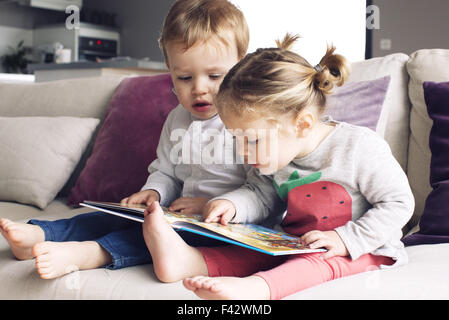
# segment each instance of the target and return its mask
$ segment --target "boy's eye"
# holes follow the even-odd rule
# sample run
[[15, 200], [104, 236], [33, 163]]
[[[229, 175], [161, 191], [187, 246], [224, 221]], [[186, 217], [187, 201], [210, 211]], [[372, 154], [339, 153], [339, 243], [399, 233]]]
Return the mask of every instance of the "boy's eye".
[[220, 79], [222, 76], [221, 74], [212, 74], [208, 76], [210, 77], [210, 78], [214, 80]]
[[189, 76], [179, 76], [178, 79], [182, 81], [187, 81], [191, 79], [191, 77]]

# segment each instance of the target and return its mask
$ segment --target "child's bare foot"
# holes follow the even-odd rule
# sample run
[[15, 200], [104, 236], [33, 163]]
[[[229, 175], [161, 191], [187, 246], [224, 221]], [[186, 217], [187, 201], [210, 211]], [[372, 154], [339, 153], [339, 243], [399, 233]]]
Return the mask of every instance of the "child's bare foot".
[[231, 277], [210, 277], [199, 276], [191, 278], [187, 278], [183, 280], [183, 284], [187, 289], [192, 291], [201, 298], [211, 300], [266, 300], [270, 299], [270, 291], [268, 286], [264, 279], [258, 276], [250, 276], [245, 278]]
[[98, 268], [111, 262], [111, 257], [108, 252], [103, 249], [98, 243], [93, 241], [75, 242], [50, 242], [48, 241], [39, 243], [33, 246], [32, 252], [36, 260], [35, 262], [37, 271], [42, 279], [51, 279], [59, 277], [74, 271]]
[[198, 275], [208, 275], [207, 266], [201, 253], [196, 249], [188, 245], [173, 229], [166, 221], [162, 210], [158, 202], [153, 202], [145, 214], [145, 220], [143, 224], [143, 235], [147, 246], [151, 254], [155, 273], [159, 280], [166, 282], [175, 282], [187, 277]]
[[45, 241], [45, 235], [43, 230], [38, 226], [30, 224], [16, 222], [6, 219], [2, 218], [0, 221], [0, 229], [1, 233], [8, 242], [10, 246], [12, 252], [17, 259], [22, 260], [32, 259], [33, 257], [31, 250], [33, 246], [37, 243]]

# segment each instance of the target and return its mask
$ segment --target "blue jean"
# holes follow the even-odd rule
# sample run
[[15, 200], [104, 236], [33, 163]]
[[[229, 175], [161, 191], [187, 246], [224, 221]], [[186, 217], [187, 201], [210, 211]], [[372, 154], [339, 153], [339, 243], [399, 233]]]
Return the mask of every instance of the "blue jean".
[[[151, 263], [152, 259], [143, 237], [142, 228], [142, 223], [101, 212], [91, 212], [89, 213], [81, 214], [68, 219], [62, 219], [54, 221], [38, 220], [33, 219], [27, 222], [38, 226], [43, 229], [45, 236], [45, 241], [63, 242], [68, 241], [95, 241], [111, 255], [112, 259], [112, 263], [103, 267], [110, 269], [118, 269], [131, 266]], [[223, 242], [184, 231], [177, 232], [183, 239], [187, 243], [192, 246], [216, 246], [224, 244]]]

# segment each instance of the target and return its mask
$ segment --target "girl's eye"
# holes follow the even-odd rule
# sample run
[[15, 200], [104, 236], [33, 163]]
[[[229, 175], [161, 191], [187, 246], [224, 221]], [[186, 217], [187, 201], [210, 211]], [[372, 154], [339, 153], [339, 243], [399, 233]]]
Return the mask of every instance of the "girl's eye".
[[212, 74], [208, 76], [210, 77], [210, 78], [214, 80], [220, 79], [222, 76], [221, 74]]
[[177, 78], [182, 81], [187, 81], [191, 79], [191, 77], [189, 76], [181, 76]]

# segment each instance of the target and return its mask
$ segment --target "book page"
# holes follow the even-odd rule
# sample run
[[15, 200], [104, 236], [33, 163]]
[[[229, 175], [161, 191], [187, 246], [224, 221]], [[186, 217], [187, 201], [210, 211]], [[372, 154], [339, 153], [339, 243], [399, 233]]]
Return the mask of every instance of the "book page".
[[263, 227], [263, 226], [252, 224], [233, 224], [231, 223], [225, 226], [218, 223], [207, 223], [191, 221], [193, 223], [204, 228], [226, 237], [245, 244], [271, 253], [278, 254], [300, 253], [311, 252], [317, 252], [326, 251], [323, 249], [311, 249], [301, 244], [299, 237], [290, 235], [283, 232]]
[[301, 244], [299, 237], [293, 236], [281, 231], [270, 229], [259, 225], [251, 224], [234, 224], [230, 223], [226, 226], [219, 223], [208, 223], [202, 222], [202, 215], [185, 215], [178, 213], [168, 212], [165, 212], [165, 217], [169, 223], [176, 225], [177, 222], [187, 222], [201, 227], [219, 234], [226, 237], [253, 247], [258, 248], [273, 253], [289, 253], [294, 252], [298, 253], [307, 252], [317, 252], [326, 251], [323, 249], [311, 249]]

